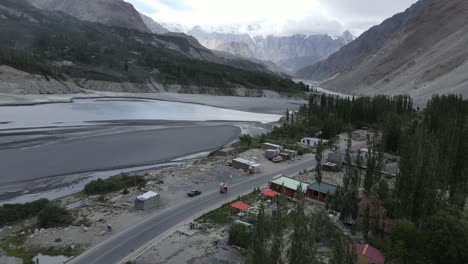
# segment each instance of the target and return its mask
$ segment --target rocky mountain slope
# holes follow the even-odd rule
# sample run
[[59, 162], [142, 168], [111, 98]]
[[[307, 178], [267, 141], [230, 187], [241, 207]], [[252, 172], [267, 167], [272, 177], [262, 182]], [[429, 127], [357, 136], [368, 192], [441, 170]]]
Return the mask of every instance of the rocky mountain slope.
[[108, 25], [128, 28], [137, 30], [141, 32], [151, 32], [138, 11], [129, 3], [122, 0], [26, 0], [28, 1], [37, 8], [56, 11], [60, 11], [82, 20], [101, 23]]
[[340, 49], [335, 53], [331, 55], [327, 58], [316, 63], [298, 70], [295, 75], [299, 78], [319, 81], [327, 78], [337, 72], [347, 67], [357, 59], [374, 50], [380, 47], [385, 43], [386, 39], [394, 33], [400, 30], [404, 24], [429, 6], [433, 0], [420, 0], [409, 8], [404, 12], [397, 14], [378, 25], [371, 28], [362, 34], [356, 39]]
[[[197, 92], [210, 91], [229, 94], [236, 88], [241, 87], [253, 89], [271, 89], [284, 92], [299, 92], [302, 88], [289, 80], [274, 74], [263, 65], [233, 56], [225, 56], [211, 51], [200, 45], [196, 39], [183, 34], [169, 33], [161, 35], [149, 33], [123, 27], [115, 27], [100, 23], [93, 23], [80, 20], [61, 12], [38, 9], [23, 0], [1, 0], [0, 6], [0, 64], [10, 68], [0, 67], [0, 93], [5, 91], [14, 93], [29, 92], [51, 93], [60, 92], [73, 92], [79, 87], [88, 89], [141, 92], [152, 91], [175, 85], [184, 88], [179, 92], [194, 92], [194, 86]], [[63, 86], [50, 90], [47, 83], [52, 80], [55, 86]], [[19, 83], [20, 76], [26, 76], [24, 80], [31, 84]], [[26, 89], [22, 88], [34, 86], [36, 88]]]
[[212, 33], [205, 31], [199, 27], [196, 27], [186, 33], [197, 38], [201, 44], [210, 49], [223, 51], [242, 56], [250, 57], [265, 61], [270, 61], [275, 63], [286, 70], [291, 72], [325, 58], [352, 40], [353, 36], [347, 31], [341, 36], [337, 38], [333, 38], [327, 35], [296, 35], [284, 37], [274, 36], [261, 37], [263, 36], [252, 37], [247, 34]]
[[141, 17], [142, 17], [143, 21], [148, 28], [152, 33], [158, 34], [162, 34], [169, 33], [169, 30], [168, 30], [158, 23], [156, 22], [151, 18], [145, 15], [140, 13]]
[[337, 74], [323, 84], [324, 87], [345, 92], [350, 92], [364, 94], [374, 94], [381, 93], [388, 94], [407, 93], [415, 97], [419, 101], [424, 101], [434, 94], [451, 93], [461, 94], [466, 97], [468, 93], [468, 0], [434, 0], [431, 5], [403, 25], [401, 29], [386, 39], [380, 47], [364, 55], [348, 67]]

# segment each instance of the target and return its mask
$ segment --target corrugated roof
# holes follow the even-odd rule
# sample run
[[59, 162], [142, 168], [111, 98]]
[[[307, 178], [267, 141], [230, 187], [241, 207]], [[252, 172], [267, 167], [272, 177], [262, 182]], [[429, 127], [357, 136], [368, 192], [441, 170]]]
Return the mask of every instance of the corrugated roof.
[[257, 164], [257, 163], [251, 160], [249, 160], [242, 158], [238, 158], [234, 159], [234, 160], [241, 163], [250, 165]]
[[379, 264], [383, 264], [385, 262], [385, 258], [383, 254], [377, 249], [373, 247], [368, 244], [359, 244], [357, 245], [356, 246], [356, 250], [358, 254], [362, 254]]
[[305, 192], [307, 189], [307, 183], [301, 182], [297, 180], [286, 177], [282, 176], [284, 177], [281, 177], [272, 181], [272, 183], [282, 186], [283, 184], [287, 189], [297, 190], [300, 185], [302, 189]]
[[308, 186], [308, 189], [310, 189], [314, 191], [317, 191], [321, 193], [328, 194], [326, 193], [333, 194], [337, 191], [336, 190], [337, 186], [331, 184], [323, 183], [319, 184], [316, 182]]
[[279, 193], [270, 189], [266, 189], [268, 190], [265, 190], [261, 193], [264, 195], [271, 197], [275, 197], [279, 195]]
[[251, 207], [251, 206], [243, 202], [239, 202], [241, 201], [234, 203], [230, 205], [230, 206], [239, 210], [243, 211]]

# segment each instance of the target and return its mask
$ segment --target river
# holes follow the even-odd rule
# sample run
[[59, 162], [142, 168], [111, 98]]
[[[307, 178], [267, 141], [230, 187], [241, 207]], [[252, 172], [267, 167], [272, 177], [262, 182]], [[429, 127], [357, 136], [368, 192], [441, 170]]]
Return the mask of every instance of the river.
[[223, 146], [235, 140], [245, 128], [264, 131], [281, 117], [277, 115], [253, 113], [195, 104], [136, 99], [78, 99], [71, 103], [61, 103], [26, 106], [0, 106], [0, 203], [11, 202], [25, 202], [40, 198], [58, 198], [80, 190], [85, 183], [98, 177], [105, 178], [122, 172], [157, 166], [167, 166], [180, 161], [180, 157], [212, 150]]

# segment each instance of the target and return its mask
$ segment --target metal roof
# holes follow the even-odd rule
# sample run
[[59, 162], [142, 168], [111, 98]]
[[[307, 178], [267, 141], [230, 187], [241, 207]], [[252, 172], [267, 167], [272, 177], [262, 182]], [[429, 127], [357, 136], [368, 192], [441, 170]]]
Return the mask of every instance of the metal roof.
[[385, 258], [383, 254], [377, 249], [373, 247], [368, 244], [360, 244], [356, 245], [357, 254], [361, 254], [366, 256], [370, 259], [374, 261], [379, 264], [383, 264], [385, 262]]
[[272, 181], [271, 182], [277, 185], [283, 186], [283, 184], [286, 188], [294, 190], [297, 190], [300, 185], [301, 187], [304, 192], [307, 190], [307, 186], [308, 184], [297, 180], [282, 176], [282, 177], [276, 179]]
[[230, 206], [239, 210], [243, 211], [251, 207], [251, 206], [243, 202], [242, 202], [238, 201], [240, 202], [236, 202], [230, 205]]
[[316, 182], [307, 187], [308, 189], [322, 193], [327, 194], [327, 193], [332, 194], [334, 194], [336, 190], [337, 186], [335, 185], [324, 183], [319, 184]]

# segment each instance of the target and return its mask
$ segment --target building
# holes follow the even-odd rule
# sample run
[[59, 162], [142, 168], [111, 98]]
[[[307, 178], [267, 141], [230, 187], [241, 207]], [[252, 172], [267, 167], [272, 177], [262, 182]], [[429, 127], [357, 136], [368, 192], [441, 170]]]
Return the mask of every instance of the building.
[[160, 200], [160, 194], [155, 192], [149, 191], [145, 193], [138, 196], [135, 200], [134, 205], [135, 209], [140, 210], [148, 210], [158, 205]]
[[321, 140], [323, 145], [324, 144], [328, 143], [328, 140], [323, 140], [319, 138], [306, 137], [301, 139], [301, 144], [311, 147], [316, 147], [319, 143]]
[[333, 162], [328, 161], [323, 164], [323, 170], [326, 171], [335, 172], [339, 171], [339, 168], [337, 164]]
[[384, 264], [385, 262], [385, 258], [383, 254], [377, 249], [373, 247], [368, 244], [359, 244], [357, 245], [356, 246], [356, 250], [358, 257], [358, 259], [357, 264]]
[[360, 200], [359, 205], [358, 217], [362, 218], [365, 217], [368, 207], [368, 213], [369, 219], [377, 219], [377, 226], [378, 230], [382, 231], [387, 234], [391, 233], [393, 226], [393, 221], [387, 217], [387, 212], [384, 206], [383, 201], [379, 201], [373, 198], [367, 196], [363, 196]]
[[337, 186], [332, 184], [324, 183], [319, 184], [316, 182], [312, 184], [311, 184], [307, 187], [307, 191], [306, 196], [309, 198], [320, 201], [325, 201], [328, 195], [333, 195], [336, 191]]
[[297, 157], [297, 151], [293, 150], [285, 149], [281, 152], [287, 154], [288, 154], [288, 159], [293, 160]]
[[292, 198], [296, 198], [298, 187], [299, 189], [300, 186], [304, 193], [306, 192], [308, 184], [294, 179], [282, 176], [270, 182], [270, 188], [273, 190]]
[[279, 150], [275, 149], [269, 149], [265, 151], [265, 157], [270, 160], [278, 156], [279, 154]]
[[277, 150], [278, 152], [282, 150], [283, 148], [282, 146], [270, 143], [263, 143], [262, 145], [262, 149], [265, 150]]
[[233, 160], [232, 161], [231, 165], [233, 168], [240, 169], [241, 169], [247, 172], [254, 173], [259, 173], [261, 170], [261, 165], [251, 160], [249, 160], [242, 158], [237, 158]]

